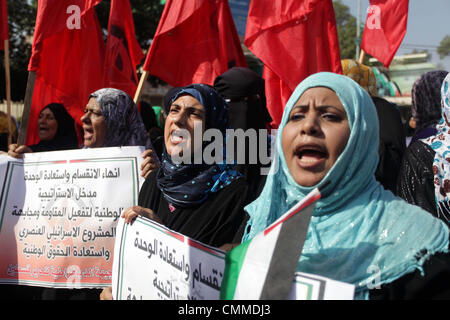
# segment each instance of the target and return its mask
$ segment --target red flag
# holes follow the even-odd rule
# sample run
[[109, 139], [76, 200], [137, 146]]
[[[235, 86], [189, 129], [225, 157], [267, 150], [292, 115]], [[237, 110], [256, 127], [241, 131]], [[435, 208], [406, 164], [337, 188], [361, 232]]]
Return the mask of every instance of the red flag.
[[389, 66], [397, 51], [406, 33], [407, 25], [409, 0], [370, 0], [370, 5], [368, 9], [368, 13], [361, 43], [361, 49], [379, 60], [385, 67]]
[[248, 16], [245, 39], [245, 44], [264, 64], [264, 76], [266, 83], [266, 91], [267, 105], [273, 121], [272, 126], [277, 127], [280, 123], [285, 104], [295, 88], [303, 79], [314, 73], [324, 71], [342, 73], [336, 24], [332, 0], [259, 0], [251, 1]]
[[81, 125], [80, 118], [87, 103], [89, 94], [103, 86], [102, 77], [104, 54], [104, 41], [94, 7], [101, 0], [39, 0], [38, 9], [31, 59], [28, 67], [30, 71], [36, 71], [36, 78], [27, 132], [26, 144], [29, 145], [38, 142], [37, 127], [37, 120], [40, 112], [45, 105], [52, 102], [58, 102], [63, 103], [69, 113], [77, 123]]
[[104, 71], [105, 81], [104, 80], [105, 87], [110, 87], [120, 89], [124, 91], [133, 97], [137, 88], [138, 80], [136, 72], [136, 67], [143, 59], [144, 55], [140, 46], [136, 39], [134, 25], [131, 8], [129, 0], [112, 0], [111, 5], [108, 29], [108, 37], [106, 51]]
[[215, 78], [233, 66], [247, 66], [227, 0], [168, 0], [166, 4], [153, 41], [144, 65], [144, 70], [158, 77], [173, 86], [182, 86], [194, 83], [204, 83], [213, 85]]
[[7, 9], [7, 5], [6, 0], [0, 0], [0, 50], [4, 50], [4, 40], [9, 40], [8, 16]]

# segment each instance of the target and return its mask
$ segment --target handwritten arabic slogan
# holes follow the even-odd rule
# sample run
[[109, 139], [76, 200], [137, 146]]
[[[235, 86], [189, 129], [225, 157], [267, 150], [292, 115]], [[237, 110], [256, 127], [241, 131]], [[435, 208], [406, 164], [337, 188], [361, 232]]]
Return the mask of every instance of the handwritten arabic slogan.
[[137, 203], [138, 192], [142, 181], [138, 171], [140, 167], [142, 148], [138, 147], [88, 149], [27, 154], [23, 161], [10, 158], [8, 162], [0, 162], [0, 166], [6, 166], [6, 170], [0, 170], [0, 174], [4, 172], [1, 188], [0, 217], [0, 283], [11, 283], [36, 286], [70, 288], [98, 288], [110, 285], [112, 277], [112, 265], [117, 222], [123, 210]]
[[174, 232], [155, 222], [139, 216], [131, 225], [123, 223], [124, 219], [120, 219], [117, 229], [115, 252], [116, 258], [113, 265], [113, 297], [117, 300], [190, 300], [220, 299], [220, 290], [225, 264], [225, 256], [224, 252], [212, 247], [202, 244], [180, 234]]

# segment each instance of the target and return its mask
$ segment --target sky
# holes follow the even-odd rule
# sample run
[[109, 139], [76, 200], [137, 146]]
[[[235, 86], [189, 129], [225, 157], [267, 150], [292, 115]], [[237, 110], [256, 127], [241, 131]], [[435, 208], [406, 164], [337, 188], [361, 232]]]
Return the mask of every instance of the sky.
[[[397, 54], [404, 54], [409, 53], [415, 48], [419, 50], [427, 49], [432, 55], [431, 61], [437, 65], [441, 64], [441, 68], [450, 72], [450, 56], [447, 56], [445, 59], [441, 60], [436, 50], [440, 42], [446, 35], [450, 35], [449, 19], [450, 15], [450, 0], [409, 0], [409, 7], [407, 31]], [[350, 8], [350, 13], [357, 18], [358, 5], [358, 1], [361, 1], [361, 21], [365, 21], [370, 0], [341, 0], [341, 2]]]

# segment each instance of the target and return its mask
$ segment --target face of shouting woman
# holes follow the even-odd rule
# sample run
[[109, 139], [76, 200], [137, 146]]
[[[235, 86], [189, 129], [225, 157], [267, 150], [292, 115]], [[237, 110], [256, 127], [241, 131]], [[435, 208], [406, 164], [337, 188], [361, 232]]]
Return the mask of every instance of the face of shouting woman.
[[80, 118], [83, 124], [84, 140], [84, 146], [88, 148], [92, 148], [101, 147], [104, 145], [107, 131], [107, 127], [106, 122], [103, 116], [99, 103], [94, 99], [96, 98], [91, 98], [85, 108], [85, 114]]
[[41, 141], [50, 141], [54, 139], [58, 129], [58, 123], [52, 111], [48, 108], [44, 108], [39, 115], [38, 122], [38, 134]]
[[[169, 156], [183, 156], [184, 151], [192, 154], [194, 148], [194, 131], [199, 129], [201, 133], [203, 133], [205, 120], [205, 110], [199, 101], [190, 95], [184, 95], [177, 98], [172, 104], [165, 122], [164, 139], [167, 152]], [[201, 147], [201, 143], [196, 143], [196, 148]]]
[[350, 128], [346, 112], [340, 100], [333, 90], [323, 87], [316, 87], [308, 89], [304, 92], [291, 111], [287, 122], [282, 133], [282, 145], [287, 165], [294, 180], [301, 186], [310, 187], [319, 183], [333, 166], [344, 149], [350, 135]]

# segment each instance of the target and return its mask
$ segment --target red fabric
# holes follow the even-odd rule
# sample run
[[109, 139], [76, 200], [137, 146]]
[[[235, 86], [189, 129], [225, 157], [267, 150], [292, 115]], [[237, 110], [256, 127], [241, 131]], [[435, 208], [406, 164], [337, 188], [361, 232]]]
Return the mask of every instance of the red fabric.
[[[30, 145], [38, 142], [37, 125], [37, 120], [40, 112], [45, 105], [52, 102], [58, 102], [63, 103], [67, 110], [77, 123], [81, 125], [80, 118], [87, 103], [90, 93], [103, 87], [102, 74], [105, 48], [100, 26], [93, 6], [99, 1], [50, 0], [44, 1], [40, 0], [38, 4], [38, 10], [32, 54], [29, 65], [29, 71], [36, 71], [36, 78], [27, 132], [26, 144]], [[69, 29], [66, 23], [71, 14], [66, 12], [68, 5], [78, 4], [81, 10], [80, 29]], [[85, 5], [91, 3], [90, 7]]]
[[8, 16], [7, 9], [7, 5], [6, 0], [0, 0], [0, 50], [4, 50], [4, 40], [9, 40]]
[[105, 81], [105, 87], [110, 87], [120, 89], [126, 92], [133, 98], [139, 81], [136, 72], [136, 67], [142, 60], [145, 57], [139, 44], [136, 39], [135, 30], [130, 3], [129, 0], [112, 0], [109, 20], [104, 71]]
[[389, 66], [397, 51], [406, 33], [407, 25], [409, 0], [370, 0], [370, 5], [361, 44], [361, 48], [366, 52], [380, 61], [385, 67]]
[[144, 70], [173, 86], [182, 86], [194, 83], [205, 83], [213, 86], [215, 78], [226, 71], [232, 66], [246, 67], [247, 65], [238, 37], [227, 0], [168, 0], [159, 23], [155, 36], [144, 65]]
[[259, 0], [251, 1], [249, 11], [246, 29], [245, 44], [264, 64], [264, 77], [266, 85], [266, 95], [268, 108], [273, 120], [272, 125], [275, 129], [280, 123], [285, 104], [295, 88], [301, 81], [311, 74], [323, 71], [342, 73], [336, 24], [332, 0]]

